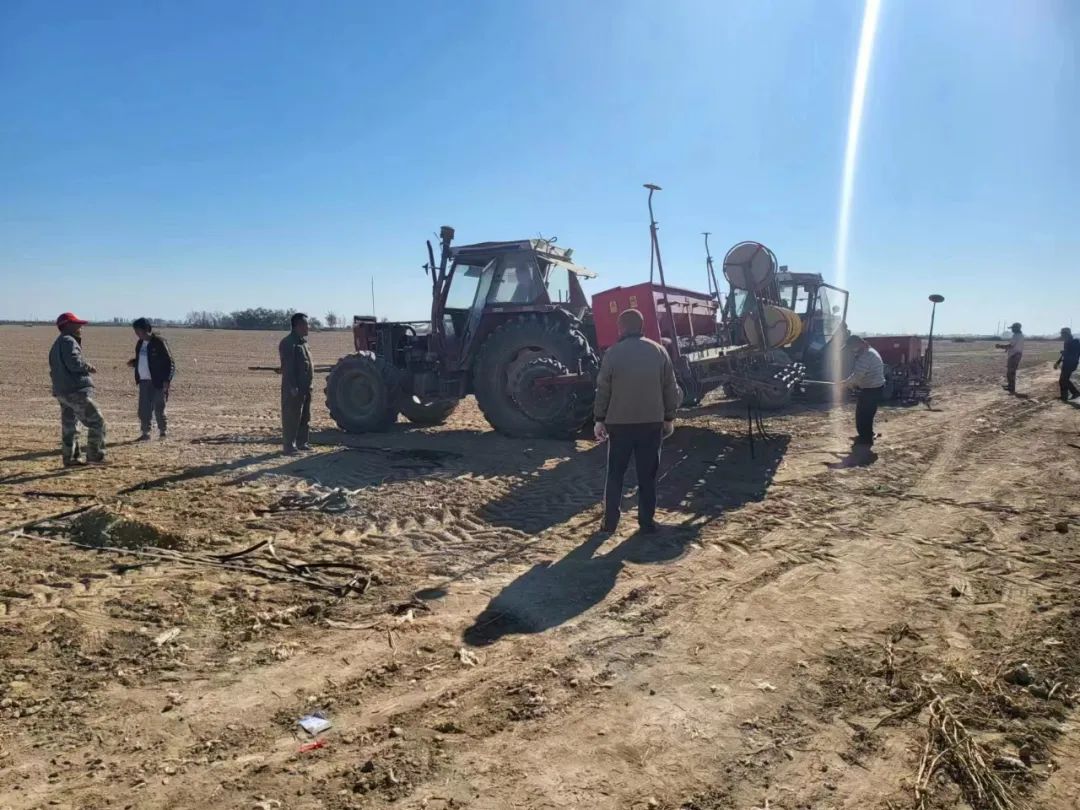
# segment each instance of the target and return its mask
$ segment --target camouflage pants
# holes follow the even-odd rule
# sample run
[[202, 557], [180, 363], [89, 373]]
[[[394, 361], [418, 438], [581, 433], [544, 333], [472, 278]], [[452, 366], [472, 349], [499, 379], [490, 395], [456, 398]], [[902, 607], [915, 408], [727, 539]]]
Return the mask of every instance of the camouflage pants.
[[104, 456], [105, 446], [105, 423], [102, 415], [92, 397], [92, 392], [81, 391], [57, 396], [61, 410], [61, 419], [63, 459], [68, 462], [78, 459], [80, 455], [78, 425], [81, 421], [87, 428], [87, 439], [86, 454], [88, 459], [98, 459]]

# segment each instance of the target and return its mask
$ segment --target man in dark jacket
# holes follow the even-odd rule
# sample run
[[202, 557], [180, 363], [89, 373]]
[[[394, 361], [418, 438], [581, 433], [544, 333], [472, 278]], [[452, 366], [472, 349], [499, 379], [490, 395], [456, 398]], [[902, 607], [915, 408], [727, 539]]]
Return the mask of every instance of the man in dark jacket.
[[281, 397], [283, 452], [288, 455], [311, 449], [308, 443], [311, 397], [313, 378], [313, 367], [308, 347], [307, 337], [309, 330], [308, 317], [302, 313], [295, 313], [291, 319], [291, 332], [279, 342], [279, 352], [281, 371]]
[[594, 413], [596, 439], [609, 442], [605, 494], [605, 509], [602, 532], [614, 532], [618, 526], [625, 473], [632, 456], [635, 461], [639, 489], [638, 520], [640, 528], [646, 532], [655, 532], [656, 485], [662, 441], [673, 432], [675, 414], [680, 398], [672, 363], [667, 352], [660, 344], [643, 337], [643, 316], [637, 309], [629, 309], [620, 314], [618, 322], [621, 339], [604, 354], [598, 379]]
[[128, 361], [128, 365], [134, 369], [136, 384], [138, 388], [138, 412], [141, 428], [140, 441], [149, 441], [152, 415], [156, 418], [160, 438], [164, 439], [167, 435], [166, 405], [175, 371], [175, 363], [165, 340], [153, 332], [152, 323], [146, 318], [138, 318], [132, 325], [137, 338], [134, 358]]
[[1064, 343], [1062, 352], [1058, 360], [1055, 364], [1055, 369], [1060, 368], [1060, 376], [1059, 380], [1061, 399], [1066, 401], [1080, 397], [1080, 392], [1071, 380], [1071, 376], [1077, 369], [1080, 364], [1080, 339], [1074, 337], [1070, 328], [1063, 328], [1060, 333]]
[[93, 398], [94, 387], [91, 375], [96, 374], [96, 368], [85, 360], [81, 352], [82, 326], [88, 323], [68, 311], [57, 318], [56, 325], [61, 333], [50, 348], [49, 363], [53, 394], [61, 407], [62, 450], [64, 466], [74, 466], [84, 463], [79, 444], [78, 427], [79, 421], [86, 425], [88, 434], [85, 463], [103, 463], [105, 459], [105, 422]]

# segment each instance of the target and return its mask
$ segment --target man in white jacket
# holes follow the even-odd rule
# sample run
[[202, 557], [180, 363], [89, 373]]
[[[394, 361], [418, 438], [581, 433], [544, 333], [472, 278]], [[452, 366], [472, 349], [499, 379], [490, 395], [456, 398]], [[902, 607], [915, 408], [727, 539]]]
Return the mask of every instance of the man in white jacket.
[[880, 354], [861, 337], [853, 336], [848, 341], [848, 347], [854, 350], [854, 361], [852, 373], [843, 381], [845, 385], [858, 391], [858, 397], [856, 409], [856, 426], [858, 435], [854, 443], [857, 448], [862, 447], [868, 450], [874, 445], [874, 420], [880, 403], [885, 382], [884, 364]]

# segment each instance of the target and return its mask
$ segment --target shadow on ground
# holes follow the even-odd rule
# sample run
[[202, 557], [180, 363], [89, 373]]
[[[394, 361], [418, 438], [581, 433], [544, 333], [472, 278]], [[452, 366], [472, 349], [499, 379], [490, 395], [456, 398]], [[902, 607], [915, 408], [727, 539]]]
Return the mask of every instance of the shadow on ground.
[[[603, 556], [594, 556], [608, 536], [597, 532], [557, 562], [546, 561], [533, 566], [496, 595], [463, 635], [466, 643], [476, 646], [488, 645], [509, 634], [538, 633], [557, 627], [603, 601], [613, 587], [624, 563], [649, 564], [667, 563], [680, 557], [706, 524], [746, 503], [764, 498], [789, 443], [786, 435], [758, 445], [756, 457], [752, 458], [745, 440], [698, 428], [681, 428], [664, 446], [658, 496], [659, 507], [684, 517], [680, 524], [664, 526], [658, 534], [635, 533]], [[602, 492], [603, 454], [594, 449], [552, 470], [539, 472], [533, 483], [505, 497], [506, 505], [534, 499], [533, 508], [548, 504], [544, 517], [526, 515], [517, 523], [534, 528], [537, 521], [551, 526], [563, 521], [576, 505], [565, 506], [559, 487], [582, 487], [573, 465], [590, 471], [590, 495], [598, 500]], [[498, 509], [488, 520], [507, 519], [511, 510]]]
[[312, 442], [322, 446], [338, 446], [336, 451], [299, 456], [280, 467], [258, 472], [299, 477], [327, 486], [356, 490], [404, 480], [454, 477], [468, 473], [495, 476], [528, 474], [555, 459], [564, 458], [574, 452], [574, 444], [566, 441], [510, 439], [495, 433], [466, 430], [443, 430], [422, 433], [414, 429], [360, 436], [334, 431], [321, 431], [312, 435]]
[[31, 461], [44, 459], [52, 457], [60, 458], [60, 451], [58, 447], [57, 449], [27, 452], [0, 458], [0, 461], [10, 462], [17, 461]]
[[[769, 441], [756, 440], [753, 458], [746, 437], [697, 427], [680, 427], [663, 446], [658, 487], [658, 505], [661, 509], [683, 513], [687, 523], [702, 523], [715, 518], [725, 511], [763, 497], [788, 446], [789, 438], [783, 435], [775, 436]], [[603, 495], [606, 463], [606, 446], [594, 445], [585, 451], [576, 453], [562, 463], [527, 474], [503, 496], [492, 501], [481, 510], [481, 516], [489, 523], [532, 533], [543, 532], [600, 503]], [[632, 464], [626, 480], [626, 496], [623, 502], [624, 512], [635, 505], [636, 479]]]
[[611, 551], [599, 557], [593, 556], [609, 536], [597, 532], [556, 563], [544, 562], [536, 565], [515, 580], [496, 596], [463, 634], [464, 641], [471, 646], [488, 646], [506, 635], [539, 633], [561, 625], [602, 602], [611, 591], [625, 563], [654, 564], [670, 562], [682, 556], [697, 533], [685, 527], [665, 527], [655, 534], [635, 532]]
[[265, 453], [249, 456], [230, 461], [190, 467], [179, 472], [136, 484], [120, 490], [117, 495], [129, 494], [140, 491], [156, 489], [178, 483], [206, 477], [259, 464], [279, 456], [279, 453]]

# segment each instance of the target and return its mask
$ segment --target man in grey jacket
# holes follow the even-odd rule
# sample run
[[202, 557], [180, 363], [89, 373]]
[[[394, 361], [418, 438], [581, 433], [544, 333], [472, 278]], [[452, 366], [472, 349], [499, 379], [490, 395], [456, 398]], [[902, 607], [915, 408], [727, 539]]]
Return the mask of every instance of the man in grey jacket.
[[93, 398], [94, 388], [91, 375], [96, 374], [96, 368], [85, 360], [81, 350], [82, 328], [87, 322], [68, 312], [57, 317], [56, 325], [61, 333], [51, 347], [49, 361], [53, 394], [61, 407], [62, 453], [65, 467], [84, 464], [79, 444], [78, 422], [85, 424], [88, 432], [85, 463], [103, 463], [105, 459], [105, 422]]
[[311, 398], [313, 379], [313, 367], [307, 340], [309, 325], [307, 315], [297, 312], [291, 318], [291, 332], [279, 342], [279, 355], [281, 367], [281, 396], [283, 451], [287, 456], [311, 449], [308, 444]]
[[675, 414], [680, 398], [672, 363], [667, 351], [659, 344], [642, 336], [644, 318], [638, 310], [630, 309], [621, 313], [618, 320], [620, 340], [604, 354], [599, 375], [595, 403], [595, 435], [598, 441], [608, 441], [608, 454], [603, 532], [615, 532], [619, 522], [624, 478], [631, 456], [635, 461], [639, 490], [638, 517], [639, 527], [646, 532], [655, 532], [656, 486], [662, 441], [673, 432]]

